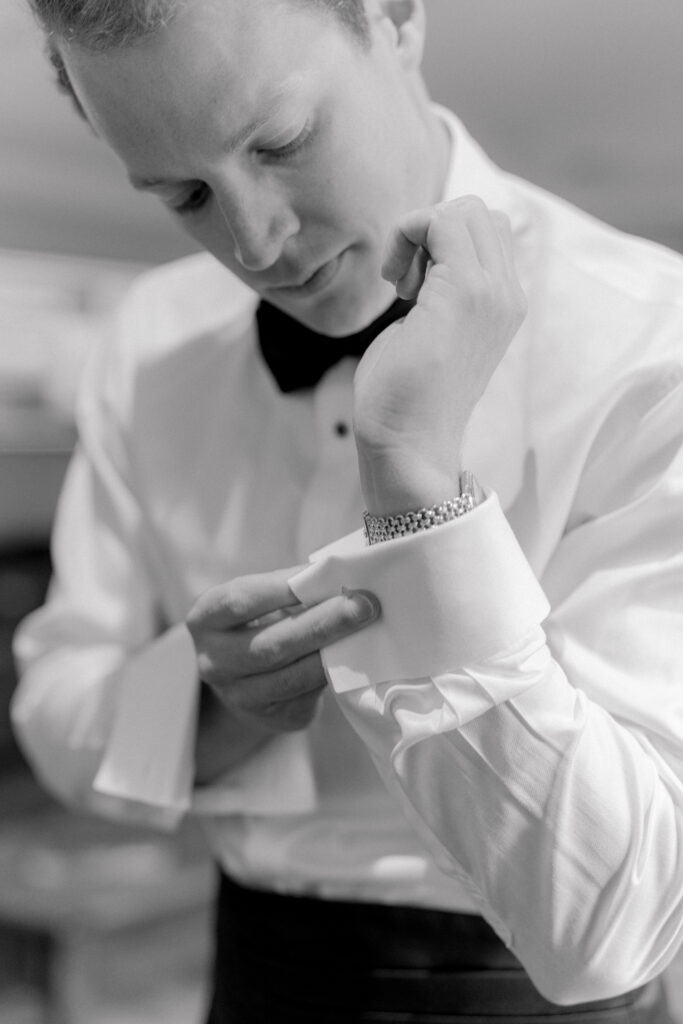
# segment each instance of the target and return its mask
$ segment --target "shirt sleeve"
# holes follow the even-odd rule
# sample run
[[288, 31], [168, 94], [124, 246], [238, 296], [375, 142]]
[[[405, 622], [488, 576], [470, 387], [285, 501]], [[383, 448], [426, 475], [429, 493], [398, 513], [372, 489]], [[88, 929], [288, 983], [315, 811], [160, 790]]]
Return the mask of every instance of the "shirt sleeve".
[[521, 960], [540, 991], [557, 1003], [573, 1003], [609, 997], [638, 986], [663, 971], [683, 940], [683, 691], [680, 684], [683, 659], [683, 466], [683, 388], [677, 386], [630, 428], [638, 435], [623, 458], [623, 437], [606, 447], [586, 471], [578, 500], [584, 506], [575, 526], [562, 537], [542, 578], [547, 604], [494, 496], [463, 518], [428, 532], [362, 550], [360, 536], [325, 551], [291, 584], [301, 598], [363, 586], [377, 593], [384, 610], [380, 621], [325, 651], [325, 663], [342, 709], [367, 746], [381, 774], [440, 867], [460, 879], [491, 924]]
[[114, 817], [173, 828], [186, 811], [218, 813], [301, 813], [314, 805], [314, 786], [305, 737], [292, 734], [264, 745], [209, 787], [194, 788], [194, 746], [198, 709], [199, 685], [191, 637], [182, 623], [165, 629], [150, 553], [149, 527], [136, 496], [117, 408], [126, 392], [126, 384], [97, 362], [88, 371], [79, 411], [79, 443], [70, 465], [57, 512], [52, 541], [54, 575], [46, 604], [21, 624], [13, 644], [21, 679], [11, 706], [16, 736], [41, 782], [63, 801]]

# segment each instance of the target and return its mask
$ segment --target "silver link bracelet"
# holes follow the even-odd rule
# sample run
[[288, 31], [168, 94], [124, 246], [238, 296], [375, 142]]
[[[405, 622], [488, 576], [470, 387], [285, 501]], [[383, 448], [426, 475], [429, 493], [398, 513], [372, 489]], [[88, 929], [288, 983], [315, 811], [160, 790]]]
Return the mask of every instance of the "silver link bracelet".
[[471, 472], [467, 471], [460, 476], [461, 491], [460, 495], [428, 508], [424, 508], [387, 517], [375, 516], [366, 511], [363, 513], [365, 537], [369, 545], [418, 533], [451, 521], [473, 510], [479, 502], [479, 489]]

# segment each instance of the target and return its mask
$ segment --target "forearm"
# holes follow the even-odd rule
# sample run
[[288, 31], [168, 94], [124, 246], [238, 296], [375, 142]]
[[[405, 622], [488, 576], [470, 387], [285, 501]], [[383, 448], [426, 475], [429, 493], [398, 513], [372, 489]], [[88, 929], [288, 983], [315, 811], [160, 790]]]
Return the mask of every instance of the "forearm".
[[196, 712], [196, 672], [190, 640], [181, 626], [170, 630], [133, 652], [125, 652], [112, 640], [83, 644], [81, 618], [61, 615], [59, 608], [49, 605], [24, 623], [17, 635], [15, 648], [22, 677], [12, 707], [14, 727], [30, 762], [45, 786], [66, 803], [119, 817], [144, 818], [167, 825], [178, 819], [189, 805], [192, 776], [188, 739], [194, 736]]
[[[388, 785], [441, 868], [461, 880], [547, 997], [562, 1004], [604, 998], [643, 983], [662, 970], [677, 948], [683, 895], [677, 853], [683, 837], [683, 788], [670, 772], [659, 773], [650, 748], [570, 684], [539, 638], [516, 657], [470, 667], [465, 672], [429, 679], [380, 684], [370, 692], [359, 690], [339, 696], [346, 715], [363, 738]], [[477, 689], [498, 699], [507, 682], [523, 674], [528, 676], [529, 688], [477, 715], [471, 690]], [[473, 719], [460, 724], [468, 705], [475, 711]]]
[[[677, 774], [680, 744], [678, 706], [680, 571], [667, 550], [681, 512], [673, 494], [653, 494], [649, 509], [640, 501], [623, 517], [620, 535], [610, 517], [579, 543], [567, 540], [555, 560], [564, 559], [564, 597], [555, 582], [555, 609], [546, 624], [550, 647], [540, 626], [548, 613], [536, 580], [493, 496], [457, 521], [409, 538], [326, 553], [291, 585], [304, 601], [344, 585], [367, 586], [372, 579], [384, 617], [365, 635], [325, 650], [325, 661], [336, 695], [385, 779], [439, 865], [469, 887], [485, 915], [509, 941], [540, 989], [552, 1000], [570, 1002], [613, 995], [661, 971], [678, 947], [683, 885], [677, 852], [683, 841], [683, 786]], [[624, 543], [649, 531], [652, 564], [639, 563], [640, 577], [662, 602], [634, 613], [631, 586], [623, 590]], [[581, 585], [580, 603], [571, 588]]]
[[79, 807], [92, 807], [97, 801], [92, 788], [108, 735], [108, 709], [112, 703], [106, 696], [116, 684], [115, 676], [104, 671], [98, 677], [93, 675], [93, 651], [66, 650], [42, 658], [25, 671], [12, 699], [11, 712], [14, 732], [25, 755], [42, 784], [60, 800], [69, 805]]

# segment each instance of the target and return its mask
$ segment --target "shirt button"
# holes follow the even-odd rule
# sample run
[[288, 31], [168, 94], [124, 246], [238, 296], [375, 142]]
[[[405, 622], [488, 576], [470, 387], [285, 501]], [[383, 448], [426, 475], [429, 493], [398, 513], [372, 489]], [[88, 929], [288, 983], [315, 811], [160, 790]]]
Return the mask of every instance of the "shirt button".
[[343, 421], [339, 421], [335, 424], [334, 429], [335, 433], [340, 437], [344, 437], [348, 435], [349, 431], [349, 428], [347, 423]]

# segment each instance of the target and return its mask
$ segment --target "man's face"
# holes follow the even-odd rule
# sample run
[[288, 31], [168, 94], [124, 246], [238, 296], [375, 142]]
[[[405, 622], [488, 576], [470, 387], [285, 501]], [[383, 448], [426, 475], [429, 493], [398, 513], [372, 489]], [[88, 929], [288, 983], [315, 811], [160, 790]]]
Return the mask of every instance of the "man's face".
[[380, 278], [381, 255], [389, 229], [400, 212], [437, 200], [439, 186], [425, 141], [424, 111], [417, 97], [416, 70], [405, 57], [394, 28], [386, 18], [372, 22], [372, 45], [366, 52], [331, 14], [277, 0], [189, 0], [167, 28], [132, 46], [94, 55], [70, 46], [63, 53], [73, 85], [92, 124], [122, 159], [135, 186], [157, 193], [191, 235], [256, 292], [314, 329], [339, 336], [359, 329], [388, 306], [394, 290]]

